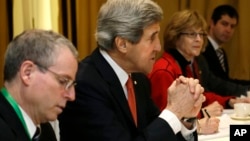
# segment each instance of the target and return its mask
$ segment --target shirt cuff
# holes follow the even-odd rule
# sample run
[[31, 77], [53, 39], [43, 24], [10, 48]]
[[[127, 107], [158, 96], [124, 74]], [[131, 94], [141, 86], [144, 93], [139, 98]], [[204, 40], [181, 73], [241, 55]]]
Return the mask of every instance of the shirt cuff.
[[164, 109], [159, 116], [161, 118], [167, 122], [168, 122], [168, 123], [176, 135], [178, 132], [182, 132], [181, 133], [186, 140], [190, 140], [190, 137], [193, 138], [191, 137], [193, 132], [195, 132], [195, 131], [197, 127], [196, 122], [194, 123], [193, 128], [192, 130], [187, 129], [180, 121], [175, 114], [170, 111], [166, 109]]
[[173, 130], [175, 134], [176, 134], [181, 131], [182, 127], [182, 124], [175, 114], [174, 114], [170, 111], [166, 109], [164, 109], [159, 116], [161, 118], [167, 122]]
[[181, 126], [181, 133], [186, 140], [190, 140], [191, 136], [192, 138], [192, 133], [195, 132], [196, 128], [197, 129], [196, 121], [195, 123], [194, 121], [193, 128], [192, 130], [187, 129], [182, 123]]

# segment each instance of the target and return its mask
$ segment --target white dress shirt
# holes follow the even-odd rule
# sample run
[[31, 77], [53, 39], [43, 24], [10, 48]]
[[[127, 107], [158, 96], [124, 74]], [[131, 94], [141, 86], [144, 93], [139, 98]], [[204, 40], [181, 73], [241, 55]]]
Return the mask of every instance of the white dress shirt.
[[[164, 109], [159, 116], [161, 118], [167, 122], [173, 130], [175, 134], [176, 134], [181, 131], [182, 134], [185, 139], [189, 140], [190, 136], [196, 129], [196, 124], [195, 124], [193, 129], [192, 130], [188, 130], [180, 121], [176, 116], [177, 115], [173, 114], [171, 111]], [[125, 93], [125, 94], [127, 98], [127, 95], [126, 82], [128, 78], [128, 74], [110, 57], [106, 51], [100, 49], [100, 52], [102, 55], [110, 65], [112, 67], [116, 74], [119, 79]]]
[[30, 137], [31, 139], [33, 137], [36, 131], [36, 126], [33, 122], [32, 120], [24, 110], [19, 106], [20, 109], [23, 117], [26, 124], [26, 126], [28, 130]]

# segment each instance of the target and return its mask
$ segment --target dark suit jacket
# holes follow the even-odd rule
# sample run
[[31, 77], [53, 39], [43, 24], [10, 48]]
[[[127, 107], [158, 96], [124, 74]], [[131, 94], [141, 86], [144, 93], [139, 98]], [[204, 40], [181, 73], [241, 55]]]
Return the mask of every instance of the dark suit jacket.
[[236, 83], [243, 85], [247, 85], [250, 86], [250, 81], [248, 80], [244, 80], [234, 79], [230, 78], [229, 73], [229, 68], [227, 56], [224, 50], [222, 49], [224, 53], [224, 58], [225, 68], [226, 70], [224, 71], [221, 65], [218, 57], [215, 50], [214, 49], [210, 41], [208, 39], [208, 44], [207, 44], [205, 52], [202, 53], [206, 60], [208, 64], [210, 71], [212, 71], [213, 72], [215, 76], [220, 77], [222, 79]]
[[239, 96], [243, 94], [246, 95], [246, 92], [248, 88], [248, 86], [245, 86], [228, 81], [214, 75], [209, 69], [207, 62], [202, 54], [201, 56], [196, 57], [198, 63], [201, 79], [200, 77], [201, 81], [200, 82], [203, 87], [208, 91], [212, 91], [217, 93], [221, 95], [228, 96]]
[[[0, 129], [1, 127], [0, 136], [0, 141], [30, 141], [30, 139], [27, 134], [22, 124], [14, 110], [7, 100], [3, 97], [2, 93], [0, 91]], [[40, 141], [56, 141], [56, 137], [53, 130], [51, 125], [49, 124], [51, 123], [43, 123], [45, 124], [41, 124], [41, 132]]]
[[224, 71], [221, 65], [218, 57], [215, 50], [214, 49], [210, 41], [208, 39], [208, 44], [207, 44], [205, 52], [203, 52], [203, 54], [207, 61], [208, 65], [210, 69], [214, 74], [215, 75], [221, 77], [223, 79], [228, 79], [229, 77], [229, 68], [226, 54], [224, 50], [222, 49], [224, 53], [224, 58], [225, 68], [226, 70]]
[[119, 80], [114, 71], [100, 53], [98, 48], [88, 57], [80, 62], [76, 78], [77, 79], [76, 92], [76, 100], [73, 102], [68, 102], [66, 108], [63, 113], [59, 116], [60, 135], [61, 141], [70, 141], [80, 139], [84, 141], [152, 141], [168, 141], [184, 140], [180, 134], [180, 133], [176, 136], [167, 122], [160, 118], [158, 118], [159, 110], [150, 98], [150, 84], [147, 76], [139, 73], [135, 74], [132, 74], [132, 79], [138, 83], [133, 87], [135, 87], [137, 111], [138, 123], [138, 127], [136, 127], [133, 121], [125, 95]]

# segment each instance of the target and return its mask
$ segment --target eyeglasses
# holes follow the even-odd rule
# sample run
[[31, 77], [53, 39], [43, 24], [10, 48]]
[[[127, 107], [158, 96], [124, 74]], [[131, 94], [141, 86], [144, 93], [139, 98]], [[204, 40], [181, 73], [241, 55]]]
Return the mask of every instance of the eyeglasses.
[[58, 74], [53, 71], [52, 71], [48, 69], [47, 70], [47, 71], [54, 75], [56, 79], [57, 79], [60, 84], [61, 85], [65, 87], [63, 88], [67, 91], [70, 89], [68, 88], [72, 88], [71, 87], [76, 85], [77, 83], [73, 80], [71, 80], [67, 78], [64, 76]]
[[77, 83], [73, 80], [71, 80], [67, 78], [66, 77], [59, 74], [55, 72], [50, 70], [51, 69], [44, 68], [43, 66], [36, 64], [38, 67], [44, 69], [48, 72], [49, 72], [54, 75], [57, 80], [58, 81], [60, 85], [62, 85], [67, 92], [71, 87], [76, 85]]
[[187, 37], [194, 39], [196, 39], [199, 34], [199, 37], [203, 39], [208, 35], [205, 33], [201, 33], [191, 32], [189, 33], [185, 32], [187, 33], [183, 32], [179, 34], [183, 35], [187, 35]]

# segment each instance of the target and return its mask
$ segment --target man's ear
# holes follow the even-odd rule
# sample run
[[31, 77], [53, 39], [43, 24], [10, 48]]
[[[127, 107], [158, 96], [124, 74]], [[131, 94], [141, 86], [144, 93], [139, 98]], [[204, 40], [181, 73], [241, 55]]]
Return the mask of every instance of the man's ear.
[[126, 44], [126, 39], [122, 38], [118, 36], [115, 38], [115, 45], [118, 51], [119, 50], [121, 52], [125, 53], [127, 51]]
[[35, 65], [32, 61], [25, 61], [21, 64], [20, 69], [20, 78], [22, 82], [26, 85], [29, 85], [31, 79], [31, 75], [33, 71], [34, 71], [36, 66]]

